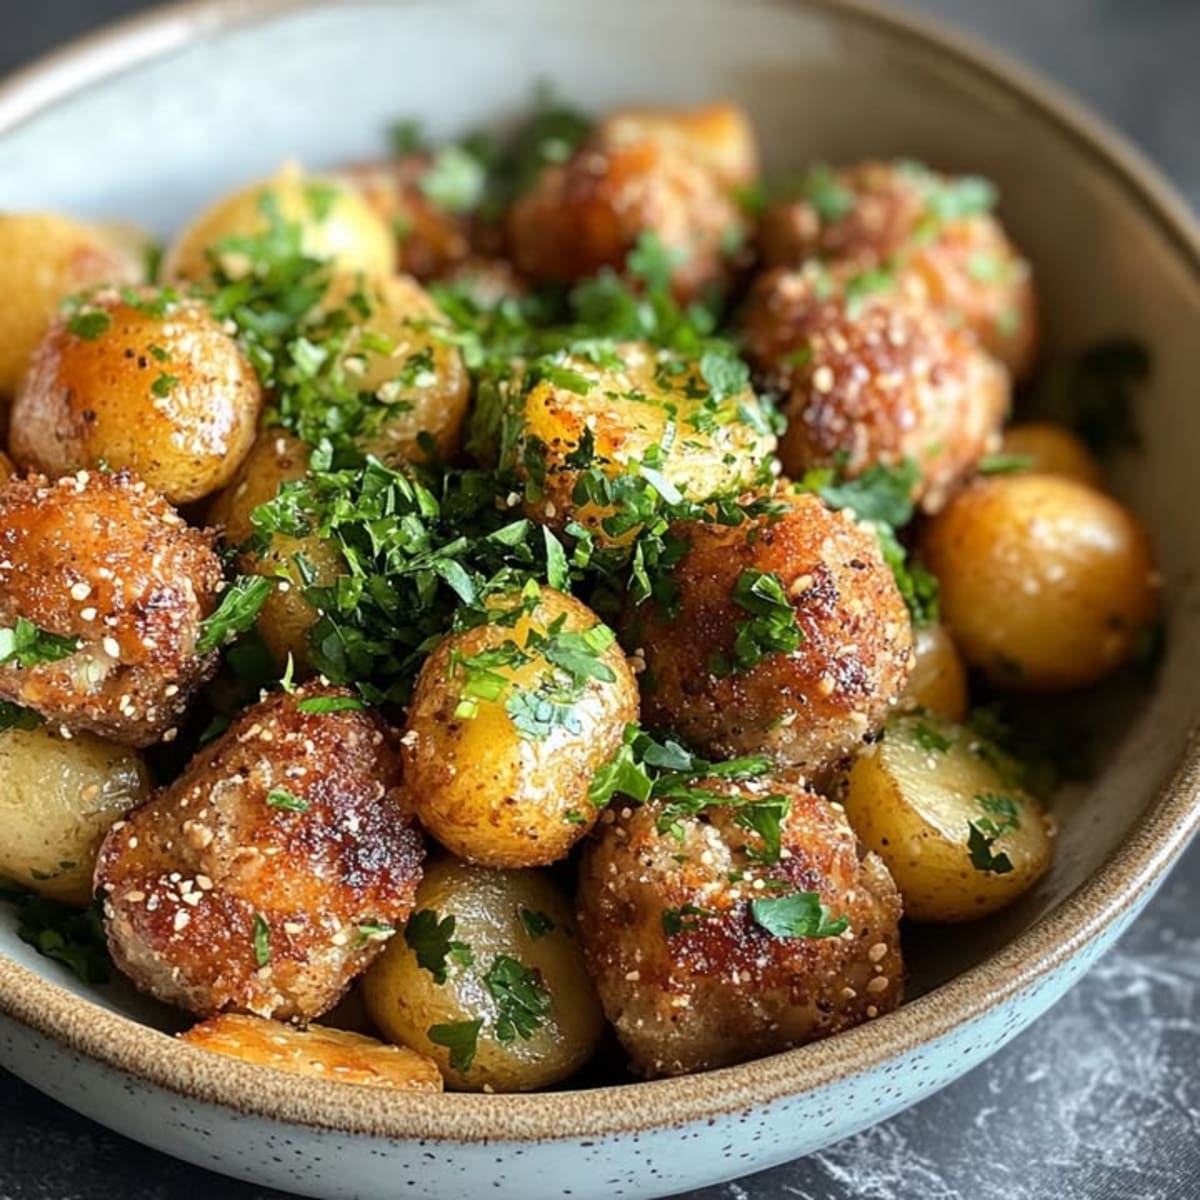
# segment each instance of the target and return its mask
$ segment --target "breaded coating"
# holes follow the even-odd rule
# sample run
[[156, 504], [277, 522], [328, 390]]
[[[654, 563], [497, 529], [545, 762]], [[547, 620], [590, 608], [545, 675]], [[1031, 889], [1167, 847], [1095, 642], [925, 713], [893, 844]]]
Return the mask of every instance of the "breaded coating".
[[225, 1013], [198, 1024], [179, 1036], [181, 1041], [202, 1049], [286, 1072], [343, 1083], [401, 1091], [442, 1092], [442, 1077], [434, 1061], [408, 1047], [386, 1044], [371, 1037], [313, 1024], [304, 1029], [283, 1023], [238, 1013]]
[[216, 606], [223, 573], [209, 532], [188, 527], [170, 505], [131, 473], [80, 472], [52, 483], [39, 476], [10, 479], [0, 487], [0, 627], [15, 629], [21, 620], [35, 626], [39, 645], [47, 636], [78, 641], [77, 651], [59, 642], [52, 662], [12, 656], [0, 667], [0, 698], [23, 704], [66, 730], [88, 730], [122, 745], [143, 747], [170, 736], [195, 689], [214, 673], [218, 656], [195, 652], [202, 621]]
[[[689, 523], [672, 530], [691, 545], [670, 576], [675, 603], [647, 603], [626, 610], [624, 643], [635, 657], [644, 659], [642, 718], [646, 724], [673, 730], [710, 759], [761, 753], [818, 781], [880, 727], [903, 689], [911, 666], [912, 632], [910, 617], [874, 534], [841, 512], [830, 511], [814, 494], [784, 494], [779, 499], [784, 511], [753, 518], [737, 526]], [[734, 592], [744, 572], [774, 575], [793, 612], [799, 640], [795, 650], [770, 652], [746, 669], [730, 669], [739, 632], [753, 617]]]
[[788, 426], [779, 448], [785, 472], [799, 479], [808, 468], [832, 466], [853, 477], [878, 464], [894, 466], [908, 460], [920, 475], [914, 496], [926, 511], [936, 511], [984, 454], [998, 448], [1010, 400], [1009, 378], [1003, 367], [981, 350], [970, 332], [951, 328], [929, 308], [890, 288], [856, 294], [856, 281], [865, 277], [831, 272], [815, 263], [801, 271], [771, 271], [757, 280], [744, 315], [746, 352], [766, 384], [783, 392]]
[[333, 1008], [355, 976], [367, 967], [412, 909], [423, 853], [420, 833], [399, 803], [400, 765], [389, 729], [342, 689], [313, 685], [294, 693], [276, 693], [242, 713], [221, 738], [199, 751], [182, 776], [110, 833], [101, 850], [95, 882], [105, 893], [105, 921], [112, 958], [138, 987], [159, 999], [205, 1016], [229, 1010], [303, 1023]]
[[[729, 798], [729, 806], [711, 805], [695, 815], [674, 815], [659, 801], [609, 814], [584, 856], [579, 885], [580, 932], [604, 1008], [639, 1075], [654, 1077], [684, 1074], [734, 1064], [834, 1034], [899, 1006], [904, 975], [899, 942], [900, 897], [879, 857], [862, 854], [840, 807], [777, 775], [740, 783], [709, 779], [698, 786]], [[766, 929], [762, 922], [783, 921], [778, 905], [798, 893], [812, 893], [825, 911], [823, 936], [788, 936]], [[770, 847], [745, 817], [768, 798], [787, 807], [779, 824], [779, 860], [769, 863]]]

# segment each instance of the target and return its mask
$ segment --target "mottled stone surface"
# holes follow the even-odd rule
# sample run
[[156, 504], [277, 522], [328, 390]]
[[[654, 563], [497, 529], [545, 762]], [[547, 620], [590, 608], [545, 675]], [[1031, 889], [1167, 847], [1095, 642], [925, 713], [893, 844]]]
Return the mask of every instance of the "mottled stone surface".
[[[1192, 849], [1144, 916], [1088, 977], [1054, 1010], [984, 1066], [915, 1109], [812, 1158], [743, 1181], [693, 1194], [692, 1200], [1066, 1200], [1187, 1200], [1200, 1196], [1200, 845]], [[1142, 147], [1200, 208], [1200, 71], [1200, 0], [921, 0], [912, 6], [991, 37], [1089, 101]], [[0, 1200], [164, 1200], [186, 1194], [221, 1196], [223, 1200], [278, 1200], [278, 1195], [212, 1176], [107, 1133], [0, 1072]], [[0, 46], [0, 73], [105, 18], [144, 7], [130, 0], [55, 0], [9, 12]]]

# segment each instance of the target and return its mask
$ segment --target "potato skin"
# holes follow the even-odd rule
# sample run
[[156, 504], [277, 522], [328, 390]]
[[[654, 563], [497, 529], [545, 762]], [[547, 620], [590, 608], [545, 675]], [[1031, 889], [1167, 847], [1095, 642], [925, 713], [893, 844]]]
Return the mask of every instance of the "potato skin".
[[[543, 637], [553, 622], [565, 617], [564, 632], [579, 634], [602, 626], [600, 619], [576, 598], [545, 587], [535, 607], [510, 627], [492, 623], [446, 636], [425, 662], [415, 688], [402, 741], [406, 791], [411, 805], [427, 831], [459, 857], [494, 867], [544, 866], [563, 858], [592, 827], [599, 815], [587, 795], [596, 772], [618, 750], [626, 725], [638, 718], [638, 688], [621, 648], [615, 641], [595, 659], [611, 673], [611, 680], [587, 679], [572, 707], [578, 730], [556, 727], [542, 741], [525, 738], [506, 710], [506, 702], [518, 691], [531, 691], [561, 675], [530, 643], [531, 633]], [[509, 684], [496, 700], [477, 698], [475, 716], [458, 716], [468, 676], [459, 661], [508, 644], [518, 646], [532, 657], [523, 665], [495, 669]], [[520, 595], [497, 601], [495, 609], [510, 612], [521, 607]]]
[[[367, 711], [305, 712], [304, 700], [348, 698], [345, 689], [306, 687], [295, 694], [277, 693], [244, 711], [218, 740], [199, 751], [181, 777], [108, 834], [101, 851], [94, 882], [105, 892], [105, 923], [114, 963], [144, 992], [203, 1016], [231, 1010], [304, 1023], [333, 1007], [352, 981], [380, 952], [387, 933], [377, 937], [374, 926], [401, 926], [412, 908], [423, 853], [420, 835], [399, 802], [400, 768], [390, 733], [379, 719]], [[269, 803], [272, 793], [284, 792], [306, 807], [299, 811]]]
[[66, 740], [42, 726], [32, 729], [11, 728], [0, 733], [0, 824], [5, 832], [0, 840], [0, 874], [48, 898], [84, 907], [92, 900], [92, 876], [100, 842], [110, 826], [146, 800], [150, 790], [149, 774], [139, 754], [82, 733]]
[[[329, 586], [346, 567], [334, 543], [314, 534], [298, 538], [272, 533], [268, 547], [261, 555], [252, 549], [241, 552], [236, 561], [239, 572], [280, 579], [280, 572], [286, 573], [261, 608], [255, 627], [281, 668], [291, 655], [297, 678], [306, 678], [310, 671], [308, 634], [319, 615], [302, 595], [307, 585], [295, 561], [301, 554], [315, 573], [314, 586]], [[255, 508], [275, 498], [284, 483], [302, 479], [308, 474], [309, 448], [284, 429], [271, 428], [263, 430], [230, 485], [216, 497], [208, 515], [209, 523], [221, 530], [224, 543], [232, 549], [243, 545], [255, 533], [250, 518]]]
[[968, 704], [968, 689], [966, 668], [950, 635], [942, 624], [931, 624], [914, 629], [914, 659], [912, 671], [899, 702], [900, 709], [923, 709], [960, 723], [966, 717]]
[[786, 474], [799, 478], [808, 468], [837, 466], [853, 477], [878, 464], [893, 466], [909, 459], [921, 472], [914, 496], [926, 511], [936, 511], [983, 454], [1000, 446], [1000, 429], [1009, 407], [1010, 389], [1006, 371], [980, 350], [970, 333], [952, 329], [932, 311], [891, 288], [853, 298], [854, 274], [835, 274], [814, 263], [801, 271], [771, 271], [758, 279], [744, 313], [746, 352], [768, 385], [784, 391], [787, 428], [778, 448]]
[[678, 300], [685, 303], [709, 288], [724, 289], [732, 281], [747, 230], [743, 215], [715, 177], [693, 158], [657, 139], [613, 147], [587, 145], [565, 162], [547, 167], [536, 182], [510, 209], [507, 227], [511, 254], [519, 270], [538, 282], [573, 283], [608, 267], [620, 273], [642, 234], [654, 233], [666, 249], [677, 253], [679, 260], [671, 275], [671, 287]]
[[[849, 775], [843, 801], [847, 817], [862, 842], [884, 860], [903, 898], [905, 917], [917, 921], [956, 922], [979, 918], [1010, 904], [1031, 888], [1050, 866], [1055, 826], [1036, 800], [1017, 786], [1002, 767], [1003, 757], [974, 733], [930, 714], [897, 717], [890, 721], [882, 738], [857, 759]], [[1000, 832], [987, 853], [1008, 858], [1008, 870], [982, 869], [972, 861], [970, 845], [973, 821], [987, 834], [989, 819]], [[1017, 825], [1009, 829], [1003, 811], [1010, 812]]]
[[223, 573], [208, 532], [188, 527], [163, 499], [126, 471], [109, 475], [83, 472], [51, 483], [35, 475], [0, 485], [0, 626], [10, 628], [22, 617], [49, 634], [80, 639], [81, 649], [65, 658], [24, 668], [15, 662], [0, 667], [0, 697], [32, 708], [52, 723], [73, 731], [88, 730], [122, 745], [144, 747], [168, 736], [184, 712], [192, 692], [212, 675], [218, 655], [195, 652], [201, 623], [215, 608]]
[[178, 1036], [183, 1042], [199, 1048], [277, 1070], [330, 1081], [398, 1091], [442, 1092], [442, 1079], [434, 1061], [405, 1047], [385, 1045], [376, 1039], [311, 1023], [306, 1029], [245, 1014], [224, 1013], [200, 1023]]
[[938, 216], [937, 194], [964, 182], [911, 163], [865, 162], [833, 171], [827, 176], [841, 195], [833, 213], [822, 214], [810, 199], [783, 200], [767, 209], [760, 228], [761, 251], [767, 266], [798, 267], [813, 257], [855, 264], [858, 269], [885, 268], [895, 271], [901, 291], [928, 304], [954, 324], [966, 328], [1019, 379], [1029, 375], [1039, 341], [1037, 307], [1031, 269], [992, 214], [981, 210], [965, 215]]
[[683, 153], [705, 167], [728, 189], [744, 188], [755, 182], [759, 174], [759, 159], [755, 133], [747, 114], [738, 106], [724, 100], [692, 108], [628, 108], [611, 113], [600, 123], [596, 138], [600, 144], [613, 148], [653, 141]]
[[[387, 406], [377, 427], [363, 432], [357, 439], [362, 450], [390, 464], [427, 460], [431, 455], [421, 446], [422, 434], [433, 439], [432, 456], [445, 460], [457, 453], [470, 392], [469, 376], [459, 349], [438, 336], [434, 327], [448, 327], [447, 319], [427, 292], [412, 279], [405, 276], [358, 277], [342, 275], [334, 279], [323, 305], [332, 312], [357, 292], [370, 308], [370, 315], [355, 322], [361, 332], [350, 337], [345, 354], [362, 360], [362, 375], [356, 375], [356, 386], [379, 397]], [[358, 342], [367, 332], [391, 343], [390, 352], [365, 349]]]
[[[469, 947], [470, 965], [446, 959], [446, 983], [439, 985], [401, 935], [394, 938], [364, 978], [364, 992], [371, 1018], [385, 1035], [436, 1060], [451, 1090], [513, 1092], [545, 1088], [570, 1077], [589, 1060], [604, 1030], [603, 1015], [577, 939], [571, 903], [547, 874], [537, 870], [504, 871], [466, 864], [445, 855], [430, 863], [418, 893], [415, 911], [431, 910], [440, 920], [454, 916], [454, 939]], [[549, 1010], [528, 1040], [517, 1036], [504, 1043], [496, 1033], [498, 1006], [486, 982], [487, 973], [502, 954], [534, 972], [549, 1001]], [[428, 1038], [431, 1026], [480, 1020], [475, 1059], [465, 1071], [451, 1066], [449, 1049]], [[547, 917], [553, 927], [535, 936], [522, 913]]]
[[[558, 365], [592, 385], [585, 395], [547, 379], [513, 380], [500, 383], [496, 397], [476, 407], [477, 423], [492, 405], [500, 410], [500, 430], [473, 437], [481, 454], [500, 452], [502, 463], [526, 481], [525, 510], [531, 518], [560, 530], [575, 521], [589, 529], [603, 545], [623, 540], [606, 534], [602, 523], [614, 513], [610, 507], [575, 500], [574, 491], [585, 470], [596, 469], [611, 477], [629, 472], [632, 463], [647, 460], [653, 448], [666, 446], [669, 428], [675, 431], [675, 443], [658, 466], [664, 476], [689, 500], [700, 502], [722, 495], [734, 495], [772, 481], [771, 458], [777, 444], [757, 399], [749, 388], [718, 403], [712, 426], [699, 427], [711, 394], [695, 365], [674, 374], [663, 373], [676, 356], [641, 342], [619, 343], [612, 349], [618, 364], [597, 364], [582, 355], [566, 355]], [[594, 449], [589, 464], [580, 466], [580, 447], [590, 437]], [[530, 488], [529, 461], [540, 464], [540, 476]]]
[[[754, 518], [737, 527], [694, 523], [674, 529], [691, 547], [670, 576], [679, 592], [676, 612], [660, 611], [653, 602], [625, 611], [624, 644], [645, 661], [642, 716], [645, 724], [672, 729], [710, 759], [762, 753], [817, 780], [881, 725], [902, 691], [910, 669], [912, 634], [910, 618], [874, 536], [844, 513], [832, 512], [815, 495], [782, 493], [783, 513]], [[734, 600], [734, 587], [744, 569], [775, 574], [793, 606], [802, 641], [792, 653], [772, 652], [747, 670], [724, 675], [713, 673], [711, 656], [732, 653], [738, 623], [750, 617]]]
[[[877, 855], [860, 856], [855, 837], [839, 807], [782, 777], [735, 784], [711, 780], [701, 785], [741, 801], [780, 795], [790, 802], [781, 827], [785, 856], [766, 866], [747, 851], [762, 852], [761, 839], [736, 823], [736, 810], [714, 806], [681, 821], [682, 838], [657, 830], [662, 801], [607, 814], [581, 865], [579, 889], [580, 931], [605, 1010], [639, 1075], [651, 1077], [677, 1075], [729, 1065], [829, 1036], [899, 1005], [904, 975], [899, 942], [900, 903], [896, 889]], [[848, 917], [846, 933], [825, 938], [780, 938], [769, 933], [752, 917], [751, 900], [795, 892], [816, 892], [832, 918]], [[678, 932], [669, 932], [664, 918], [694, 911]]]
[[[226, 238], [260, 235], [270, 227], [261, 207], [265, 196], [272, 196], [284, 221], [301, 226], [303, 251], [307, 256], [330, 262], [341, 270], [385, 274], [395, 271], [395, 244], [390, 230], [354, 189], [334, 179], [306, 175], [294, 164], [288, 164], [276, 175], [222, 197], [196, 217], [169, 248], [162, 265], [162, 278], [173, 281], [203, 281], [213, 274], [208, 252]], [[224, 257], [223, 268], [235, 278], [244, 267], [235, 253]]]
[[234, 341], [200, 301], [180, 298], [174, 293], [142, 288], [135, 303], [112, 291], [92, 296], [80, 310], [105, 314], [110, 324], [101, 335], [88, 338], [71, 332], [71, 315], [60, 316], [37, 348], [13, 406], [10, 439], [12, 453], [21, 466], [54, 476], [102, 465], [133, 470], [174, 504], [198, 500], [228, 483], [253, 443], [263, 397], [258, 378]]
[[1048, 692], [1075, 689], [1095, 682], [1129, 659], [1139, 634], [1154, 621], [1158, 611], [1158, 579], [1148, 535], [1139, 521], [1118, 502], [1071, 479], [1032, 474], [981, 478], [962, 491], [923, 531], [921, 546], [924, 559], [941, 584], [941, 615], [966, 660], [998, 685], [1017, 691]]
[[1026, 470], [1033, 473], [1052, 475], [1070, 479], [1095, 488], [1102, 487], [1102, 474], [1098, 463], [1082, 439], [1064, 426], [1048, 422], [1029, 422], [1015, 423], [1004, 430], [1001, 453], [1022, 456], [1030, 460]]
[[0, 397], [14, 396], [33, 352], [58, 314], [60, 304], [67, 296], [100, 284], [134, 284], [142, 277], [139, 260], [97, 229], [64, 216], [48, 213], [0, 213], [0, 292], [5, 298], [4, 322], [0, 326]]

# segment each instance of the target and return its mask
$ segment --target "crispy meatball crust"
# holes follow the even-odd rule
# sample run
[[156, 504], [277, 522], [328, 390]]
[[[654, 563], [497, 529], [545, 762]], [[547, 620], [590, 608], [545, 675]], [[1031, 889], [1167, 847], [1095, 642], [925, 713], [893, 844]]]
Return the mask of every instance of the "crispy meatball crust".
[[108, 321], [104, 330], [94, 337], [72, 332], [72, 315], [61, 315], [37, 347], [13, 405], [10, 436], [12, 453], [19, 465], [54, 476], [102, 464], [132, 470], [173, 503], [188, 503], [228, 484], [254, 441], [263, 397], [258, 377], [233, 338], [198, 299], [169, 299], [170, 293], [143, 288], [130, 303], [130, 293], [107, 291], [90, 298], [82, 312]]
[[921, 472], [914, 496], [926, 511], [936, 511], [983, 454], [998, 448], [1011, 394], [1007, 373], [966, 331], [952, 329], [930, 309], [892, 289], [854, 296], [853, 276], [835, 276], [816, 264], [801, 271], [771, 271], [758, 279], [745, 311], [745, 350], [767, 385], [784, 391], [788, 426], [779, 448], [785, 472], [799, 478], [808, 467], [835, 466], [854, 476], [877, 464], [894, 465], [909, 459]]
[[14, 661], [0, 667], [0, 697], [34, 709], [51, 722], [69, 730], [87, 730], [123, 745], [142, 747], [166, 737], [185, 710], [190, 694], [215, 671], [217, 655], [196, 653], [200, 624], [215, 607], [223, 573], [209, 532], [188, 527], [169, 504], [128, 472], [110, 474], [82, 472], [52, 483], [39, 476], [10, 479], [0, 487], [0, 626], [11, 628], [22, 617], [44, 632], [80, 641], [78, 651], [56, 661], [22, 667]]
[[1021, 379], [1029, 373], [1036, 353], [1038, 333], [1037, 305], [1031, 269], [984, 203], [961, 215], [938, 203], [941, 196], [969, 182], [941, 175], [914, 164], [869, 161], [828, 173], [825, 194], [836, 199], [831, 212], [805, 198], [776, 202], [763, 215], [760, 230], [761, 255], [767, 266], [797, 267], [814, 258], [850, 263], [861, 269], [887, 267], [896, 271], [901, 290], [930, 304], [952, 322], [972, 331], [984, 347]]
[[277, 693], [244, 712], [222, 737], [198, 753], [180, 778], [110, 832], [101, 849], [94, 883], [105, 892], [105, 923], [112, 959], [138, 987], [159, 999], [205, 1016], [230, 1010], [303, 1023], [334, 1007], [353, 979], [382, 951], [387, 929], [403, 925], [413, 905], [423, 854], [420, 833], [399, 802], [400, 765], [389, 729], [374, 715], [360, 710], [305, 712], [305, 700], [350, 698], [346, 690], [312, 685], [293, 694]]
[[[737, 1063], [834, 1034], [900, 1005], [904, 975], [899, 942], [900, 895], [878, 856], [862, 853], [840, 807], [779, 777], [733, 784], [710, 780], [703, 785], [744, 803], [767, 795], [784, 796], [790, 804], [781, 826], [782, 856], [770, 866], [758, 861], [764, 845], [758, 835], [737, 823], [737, 808], [714, 807], [680, 821], [682, 836], [658, 830], [662, 802], [610, 813], [582, 860], [579, 889], [580, 933], [605, 1011], [639, 1075], [680, 1075]], [[752, 900], [815, 891], [833, 921], [845, 915], [850, 924], [841, 935], [819, 938], [778, 938], [759, 925], [751, 911]]]
[[[912, 631], [909, 615], [874, 535], [843, 513], [832, 512], [813, 494], [781, 494], [782, 514], [761, 516], [736, 527], [691, 522], [675, 529], [691, 546], [672, 574], [678, 601], [674, 612], [660, 611], [652, 601], [625, 613], [625, 644], [644, 659], [642, 718], [649, 725], [671, 729], [710, 757], [723, 758], [758, 752], [818, 780], [879, 727], [903, 689], [911, 667]], [[793, 653], [773, 652], [749, 669], [722, 675], [712, 671], [713, 655], [731, 655], [739, 623], [751, 617], [734, 599], [734, 587], [745, 569], [775, 574], [792, 603], [802, 640]]]
[[740, 251], [725, 252], [740, 245], [746, 231], [743, 215], [712, 173], [689, 156], [664, 143], [650, 140], [615, 147], [587, 146], [563, 164], [547, 167], [533, 187], [509, 210], [508, 230], [512, 256], [518, 268], [536, 281], [571, 283], [609, 267], [620, 272], [642, 233], [655, 233], [666, 249], [679, 255], [670, 280], [677, 299], [687, 302], [709, 287], [724, 288], [729, 282]]

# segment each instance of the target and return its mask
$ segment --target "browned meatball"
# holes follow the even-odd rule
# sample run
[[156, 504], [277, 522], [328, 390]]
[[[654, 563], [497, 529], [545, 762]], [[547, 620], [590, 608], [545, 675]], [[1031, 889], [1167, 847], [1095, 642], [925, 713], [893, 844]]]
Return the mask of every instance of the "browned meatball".
[[[780, 496], [782, 512], [753, 518], [738, 526], [694, 523], [675, 529], [691, 546], [670, 577], [676, 593], [674, 607], [659, 608], [651, 601], [626, 613], [625, 644], [644, 661], [642, 719], [649, 725], [670, 728], [709, 757], [722, 758], [760, 752], [817, 780], [878, 728], [903, 690], [910, 668], [912, 632], [909, 614], [873, 533], [808, 494]], [[790, 633], [793, 648], [769, 649], [771, 633]], [[759, 646], [760, 660], [745, 667], [745, 644]]]
[[304, 1022], [333, 1008], [354, 977], [378, 955], [392, 929], [403, 924], [412, 909], [423, 855], [420, 834], [397, 800], [401, 771], [390, 731], [370, 712], [336, 705], [355, 703], [343, 689], [309, 687], [294, 694], [278, 693], [245, 711], [221, 738], [198, 753], [180, 778], [110, 832], [100, 852], [95, 882], [106, 894], [104, 909], [109, 948], [116, 963], [144, 992], [205, 1016], [228, 1010]]
[[169, 289], [99, 293], [74, 312], [62, 315], [37, 347], [12, 408], [11, 451], [19, 465], [54, 476], [102, 465], [133, 470], [173, 503], [187, 503], [227, 485], [253, 443], [263, 399], [258, 377], [232, 337], [199, 300], [185, 299]]
[[1030, 268], [991, 213], [995, 190], [984, 180], [943, 176], [914, 163], [867, 162], [841, 169], [814, 168], [801, 183], [798, 198], [779, 201], [765, 212], [760, 231], [762, 256], [768, 266], [797, 267], [816, 257], [849, 262], [861, 269], [887, 267], [897, 270], [900, 289], [928, 302], [955, 323], [964, 325], [1019, 378], [1029, 373], [1035, 355], [1038, 329], [1035, 292]]
[[[602, 1003], [637, 1072], [647, 1076], [678, 1075], [732, 1064], [823, 1038], [895, 1008], [901, 1001], [904, 975], [899, 943], [900, 897], [882, 861], [874, 854], [863, 855], [840, 807], [779, 777], [733, 784], [710, 780], [700, 785], [729, 798], [728, 806], [710, 806], [697, 815], [674, 815], [660, 802], [610, 813], [582, 861], [579, 891], [581, 937]], [[778, 857], [771, 863], [772, 846], [749, 826], [763, 808], [787, 809], [781, 820]]]
[[[189, 527], [163, 499], [126, 471], [110, 475], [84, 472], [50, 483], [40, 476], [10, 480], [0, 487], [0, 627], [12, 631], [12, 645], [0, 666], [0, 697], [30, 707], [66, 730], [89, 730], [123, 745], [146, 746], [168, 736], [186, 708], [190, 694], [215, 671], [216, 655], [195, 652], [202, 620], [214, 610], [223, 573], [209, 533]], [[22, 636], [31, 644], [23, 652]]]
[[744, 315], [746, 352], [767, 383], [785, 392], [788, 426], [779, 448], [785, 472], [798, 478], [810, 467], [835, 466], [852, 477], [877, 464], [895, 466], [908, 459], [920, 473], [914, 496], [927, 511], [936, 511], [983, 454], [998, 447], [1011, 396], [1007, 372], [979, 347], [971, 333], [951, 328], [931, 310], [891, 288], [860, 292], [865, 275], [833, 273], [814, 263], [800, 271], [776, 270], [763, 275], [755, 285]]
[[643, 234], [654, 234], [665, 249], [676, 256], [671, 281], [675, 296], [685, 302], [711, 287], [723, 287], [728, 283], [746, 231], [743, 217], [714, 174], [690, 156], [660, 141], [649, 140], [615, 147], [587, 146], [565, 163], [547, 167], [533, 187], [512, 206], [508, 227], [512, 257], [519, 269], [537, 281], [571, 283], [608, 267], [619, 271]]

